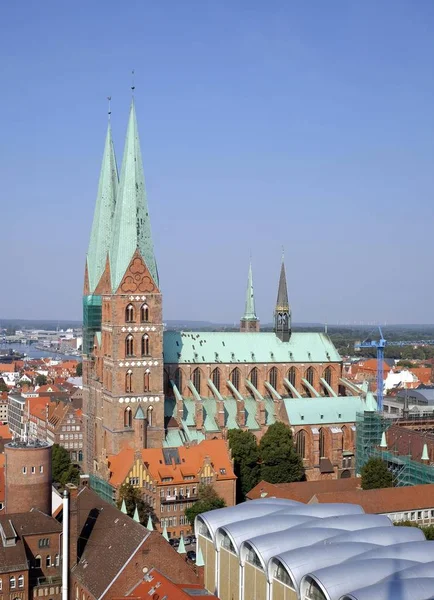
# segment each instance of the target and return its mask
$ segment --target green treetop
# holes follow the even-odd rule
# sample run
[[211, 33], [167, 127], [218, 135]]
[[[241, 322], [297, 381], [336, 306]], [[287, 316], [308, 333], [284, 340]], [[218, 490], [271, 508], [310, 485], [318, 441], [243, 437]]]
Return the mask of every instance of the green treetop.
[[261, 461], [261, 479], [271, 483], [296, 482], [304, 479], [304, 471], [302, 459], [295, 450], [292, 433], [290, 428], [282, 422], [276, 422], [270, 426], [262, 438], [259, 445], [259, 449]]

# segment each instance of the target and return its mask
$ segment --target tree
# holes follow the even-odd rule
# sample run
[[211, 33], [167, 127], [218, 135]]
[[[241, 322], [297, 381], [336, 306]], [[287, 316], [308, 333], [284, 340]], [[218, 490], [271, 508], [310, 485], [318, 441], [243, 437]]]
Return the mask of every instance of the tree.
[[76, 465], [72, 464], [67, 450], [58, 444], [54, 444], [52, 450], [52, 477], [54, 481], [63, 485], [70, 483], [78, 484], [79, 480], [80, 470]]
[[386, 463], [380, 458], [371, 457], [361, 469], [361, 477], [362, 475], [361, 487], [366, 490], [393, 487], [394, 483], [393, 474], [388, 471]]
[[6, 384], [4, 381], [4, 379], [0, 377], [0, 392], [8, 392], [9, 390], [8, 386]]
[[152, 507], [148, 503], [144, 501], [141, 495], [140, 490], [129, 483], [124, 483], [119, 489], [119, 497], [117, 503], [118, 508], [120, 509], [124, 499], [125, 502], [127, 513], [131, 518], [133, 516], [137, 505], [139, 515], [140, 523], [145, 526], [148, 523], [149, 515], [154, 525], [158, 520]]
[[76, 375], [77, 377], [81, 377], [82, 375], [82, 366], [83, 366], [81, 361], [79, 362], [78, 363], [76, 369]]
[[185, 510], [185, 515], [192, 527], [194, 524], [195, 517], [200, 514], [208, 511], [220, 508], [224, 508], [226, 505], [225, 501], [220, 497], [212, 486], [213, 485], [202, 485], [199, 486], [198, 493], [198, 500], [193, 505], [193, 506]]
[[35, 382], [37, 386], [42, 386], [47, 384], [47, 378], [46, 376], [42, 374], [38, 374], [35, 379]]
[[243, 501], [246, 495], [258, 482], [260, 478], [259, 449], [253, 432], [236, 429], [231, 429], [228, 433], [228, 439], [234, 464], [234, 472], [237, 477], [236, 488], [237, 502]]
[[301, 481], [305, 478], [302, 459], [296, 451], [294, 446], [292, 432], [288, 426], [281, 422], [277, 422], [269, 426], [268, 430], [262, 438], [259, 445], [259, 450], [261, 461], [261, 478], [270, 483], [281, 483]]

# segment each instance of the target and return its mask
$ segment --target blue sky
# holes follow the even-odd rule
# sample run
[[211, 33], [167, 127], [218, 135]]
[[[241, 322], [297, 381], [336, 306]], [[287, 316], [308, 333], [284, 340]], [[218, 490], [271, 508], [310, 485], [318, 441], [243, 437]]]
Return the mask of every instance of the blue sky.
[[95, 200], [107, 118], [106, 96], [112, 95], [112, 120], [117, 160], [121, 162], [130, 97], [130, 71], [136, 70], [136, 101], [149, 203], [166, 319], [201, 319], [230, 322], [238, 320], [243, 310], [249, 256], [252, 252], [258, 317], [270, 322], [277, 291], [281, 246], [285, 247], [289, 294], [295, 321], [433, 323], [434, 266], [434, 3], [430, 0], [314, 0], [307, 2], [244, 0], [187, 0], [69, 3], [46, 0], [4, 4], [0, 28], [1, 77], [0, 156], [2, 167], [0, 317], [80, 319], [83, 271]]

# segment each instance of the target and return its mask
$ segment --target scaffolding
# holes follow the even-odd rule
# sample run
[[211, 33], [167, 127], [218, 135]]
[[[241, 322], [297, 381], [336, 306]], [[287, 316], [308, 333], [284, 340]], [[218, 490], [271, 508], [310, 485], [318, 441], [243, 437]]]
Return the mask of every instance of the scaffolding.
[[394, 422], [390, 418], [384, 417], [381, 414], [372, 412], [365, 412], [363, 413], [358, 413], [356, 419], [356, 473], [360, 475], [361, 469], [371, 457], [380, 458], [387, 463], [388, 469], [394, 474], [395, 480], [396, 487], [434, 483], [434, 467], [414, 460], [410, 455], [400, 455], [396, 452], [389, 450], [380, 447], [382, 435]]
[[98, 295], [89, 295], [83, 297], [83, 354], [88, 355], [93, 354], [94, 337], [97, 332], [101, 331], [102, 309], [102, 297]]
[[111, 504], [115, 506], [115, 500], [116, 492], [113, 486], [103, 479], [93, 474], [89, 474], [89, 482], [90, 488], [98, 494], [102, 499]]

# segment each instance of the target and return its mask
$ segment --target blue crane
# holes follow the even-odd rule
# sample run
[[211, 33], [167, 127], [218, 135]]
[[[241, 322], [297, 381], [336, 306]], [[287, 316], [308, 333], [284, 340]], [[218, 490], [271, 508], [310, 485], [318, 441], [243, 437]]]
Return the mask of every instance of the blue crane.
[[377, 408], [380, 413], [383, 409], [383, 399], [384, 395], [383, 391], [384, 385], [384, 353], [386, 345], [393, 346], [407, 346], [430, 345], [434, 345], [434, 340], [404, 341], [399, 341], [387, 342], [384, 337], [380, 326], [379, 328], [378, 326], [380, 337], [379, 341], [368, 339], [363, 342], [357, 343], [355, 345], [355, 349], [368, 348], [370, 349], [377, 348], [377, 373], [376, 377], [377, 383]]

